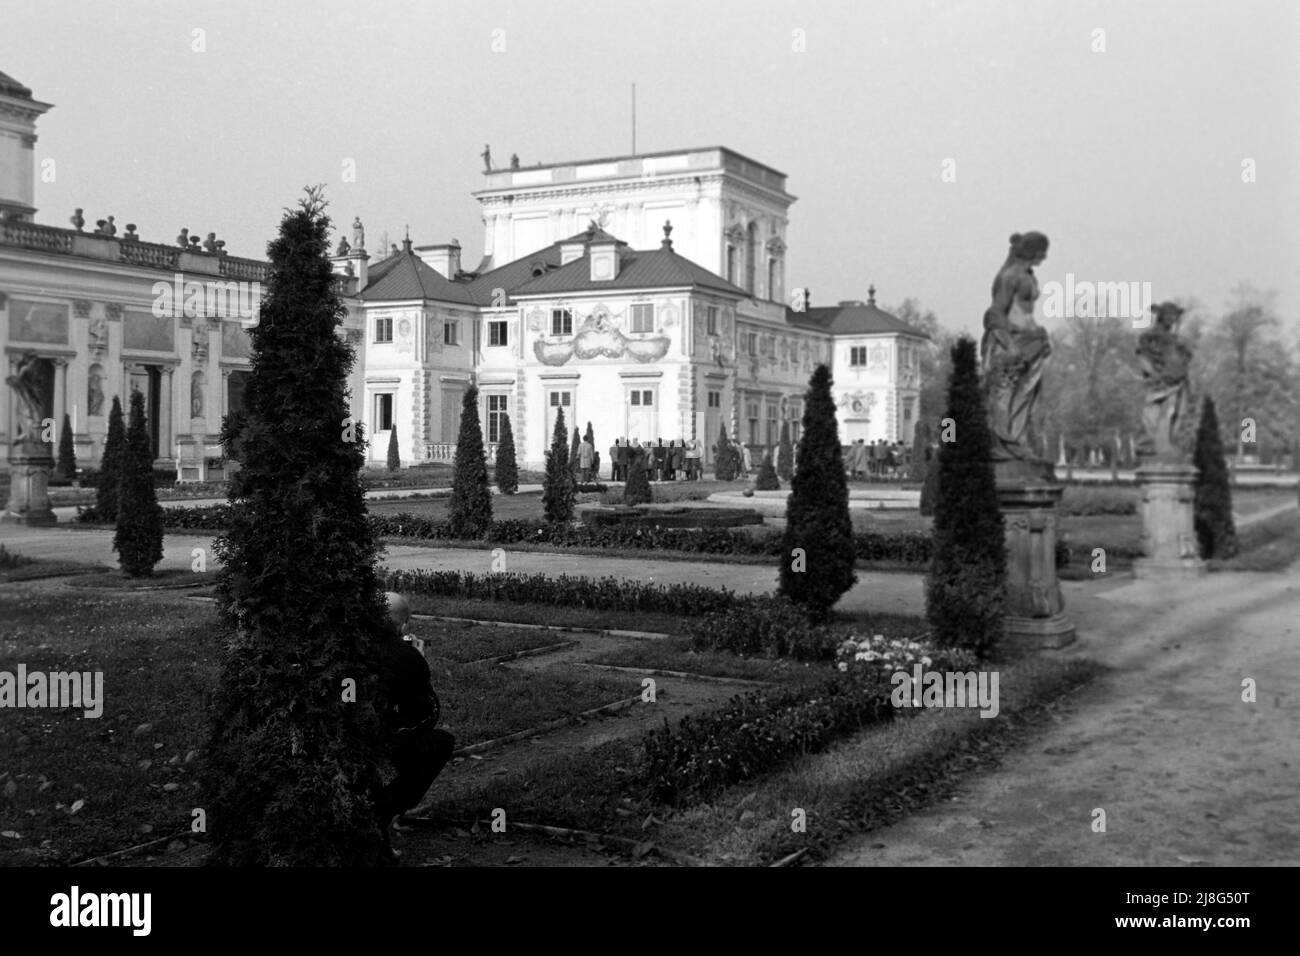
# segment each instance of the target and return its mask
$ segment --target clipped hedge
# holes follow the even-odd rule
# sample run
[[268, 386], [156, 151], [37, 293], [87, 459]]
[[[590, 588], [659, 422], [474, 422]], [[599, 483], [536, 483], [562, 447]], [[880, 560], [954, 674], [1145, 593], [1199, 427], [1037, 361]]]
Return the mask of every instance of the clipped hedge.
[[842, 639], [827, 626], [810, 624], [805, 612], [786, 598], [775, 596], [760, 596], [737, 602], [730, 608], [712, 612], [691, 621], [686, 630], [695, 650], [716, 649], [744, 655], [759, 655], [770, 658], [786, 657], [807, 661], [833, 660]]
[[643, 737], [644, 775], [642, 783], [648, 796], [657, 801], [678, 805], [710, 799], [730, 785], [767, 772], [797, 756], [820, 751], [841, 735], [893, 718], [889, 684], [880, 678], [837, 674], [814, 688], [789, 688], [757, 691], [742, 695], [701, 716], [683, 718], [675, 728], [667, 724]]
[[401, 593], [530, 603], [627, 611], [663, 612], [691, 616], [729, 610], [754, 599], [739, 597], [730, 591], [689, 584], [659, 585], [608, 577], [598, 579], [564, 575], [550, 577], [544, 574], [476, 574], [451, 571], [398, 570], [388, 573], [386, 588]]
[[[526, 542], [564, 547], [599, 549], [659, 550], [701, 554], [776, 557], [783, 549], [780, 535], [756, 537], [726, 529], [647, 528], [576, 525], [533, 520], [494, 520], [484, 542], [496, 545]], [[856, 532], [854, 538], [856, 561], [897, 564], [923, 571], [930, 561], [932, 545], [930, 536], [923, 532]], [[434, 541], [457, 541], [446, 521], [403, 512], [369, 515], [371, 525], [379, 536]], [[208, 506], [166, 508], [165, 527], [174, 531], [221, 531], [226, 528], [228, 503]], [[1069, 545], [1057, 539], [1057, 566], [1065, 566], [1069, 561]], [[80, 511], [78, 520], [85, 523], [103, 523], [93, 507]]]

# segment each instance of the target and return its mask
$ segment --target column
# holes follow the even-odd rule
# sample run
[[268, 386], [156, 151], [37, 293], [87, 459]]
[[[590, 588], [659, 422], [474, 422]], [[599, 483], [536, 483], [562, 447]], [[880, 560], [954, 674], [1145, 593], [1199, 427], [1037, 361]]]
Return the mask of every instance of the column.
[[1063, 616], [1064, 602], [1055, 567], [1057, 532], [1057, 505], [1064, 491], [1064, 485], [1028, 480], [997, 482], [1000, 509], [1004, 517], [1007, 553], [1005, 635], [1009, 643], [1025, 648], [1053, 648], [1065, 646], [1074, 640], [1074, 626]]
[[53, 400], [53, 415], [56, 435], [55, 444], [56, 451], [61, 439], [64, 413], [68, 413], [67, 393], [68, 363], [67, 359], [61, 358], [52, 359], [55, 371], [55, 378]]

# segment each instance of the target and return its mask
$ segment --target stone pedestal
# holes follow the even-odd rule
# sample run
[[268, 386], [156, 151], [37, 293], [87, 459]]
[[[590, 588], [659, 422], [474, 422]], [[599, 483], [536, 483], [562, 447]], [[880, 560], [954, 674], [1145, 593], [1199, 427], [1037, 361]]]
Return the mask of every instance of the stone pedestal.
[[34, 453], [15, 445], [14, 455], [10, 459], [10, 496], [6, 509], [0, 516], [0, 523], [13, 523], [39, 526], [57, 524], [57, 519], [50, 507], [48, 488], [49, 476], [56, 462], [49, 454], [41, 452]]
[[1064, 600], [1056, 574], [1057, 506], [1065, 487], [1047, 479], [998, 477], [997, 486], [1000, 508], [1004, 518], [1008, 557], [1007, 568], [1005, 639], [1014, 646], [1033, 649], [1058, 648], [1071, 643], [1075, 637], [1075, 627], [1063, 614]]
[[1136, 478], [1141, 491], [1142, 545], [1145, 556], [1134, 561], [1135, 576], [1141, 579], [1185, 579], [1198, 577], [1206, 573], [1206, 563], [1200, 559], [1193, 521], [1194, 487], [1197, 471], [1193, 465], [1179, 462], [1146, 462], [1137, 469]]

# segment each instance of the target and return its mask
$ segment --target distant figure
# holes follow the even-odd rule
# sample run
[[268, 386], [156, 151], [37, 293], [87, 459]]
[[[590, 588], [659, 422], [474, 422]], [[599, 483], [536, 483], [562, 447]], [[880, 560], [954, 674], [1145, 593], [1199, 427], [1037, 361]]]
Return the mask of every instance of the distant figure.
[[579, 445], [579, 466], [581, 474], [581, 480], [585, 483], [592, 481], [592, 470], [595, 449], [591, 442], [584, 437]]
[[516, 154], [512, 154], [510, 162], [510, 167], [512, 170], [516, 170], [520, 168], [520, 162], [519, 158]]
[[189, 233], [188, 228], [182, 228], [175, 241], [181, 248], [188, 248], [189, 244]]
[[485, 165], [485, 172], [492, 172], [491, 154], [489, 145], [486, 145], [481, 155]]
[[210, 231], [202, 244], [205, 251], [214, 253], [217, 247], [216, 246], [215, 233]]
[[742, 477], [748, 477], [752, 469], [752, 462], [751, 453], [748, 444], [741, 444]]
[[346, 237], [341, 235], [336, 248], [336, 256], [347, 256], [350, 252], [350, 246]]
[[422, 652], [410, 643], [407, 636], [411, 612], [409, 604], [399, 593], [387, 592], [388, 624], [380, 650], [380, 675], [384, 706], [380, 715], [391, 742], [390, 757], [398, 776], [376, 796], [376, 814], [386, 844], [391, 852], [390, 830], [396, 817], [418, 804], [449, 759], [455, 747], [454, 737], [446, 731], [435, 728], [441, 713], [440, 702], [430, 683], [430, 670]]
[[684, 455], [688, 480], [699, 480], [701, 471], [702, 447], [698, 438], [691, 438]]
[[864, 439], [860, 438], [854, 443], [851, 451], [850, 466], [851, 477], [856, 478], [860, 476], [866, 477], [868, 470], [868, 452]]
[[351, 246], [359, 253], [365, 252], [364, 235], [364, 228], [359, 216], [354, 218], [353, 229], [353, 238]]
[[82, 231], [85, 224], [85, 221], [82, 208], [77, 208], [70, 220], [78, 232]]

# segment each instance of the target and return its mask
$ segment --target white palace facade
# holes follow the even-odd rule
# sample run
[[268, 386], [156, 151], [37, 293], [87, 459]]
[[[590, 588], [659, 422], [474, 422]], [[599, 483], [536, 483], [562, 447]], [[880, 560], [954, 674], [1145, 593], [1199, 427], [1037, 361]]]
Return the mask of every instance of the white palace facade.
[[[383, 462], [393, 428], [404, 464], [452, 459], [465, 389], [476, 384], [489, 453], [494, 456], [503, 416], [510, 416], [521, 466], [541, 469], [557, 412], [562, 409], [570, 430], [592, 424], [601, 456], [616, 437], [645, 442], [699, 437], [708, 455], [722, 427], [757, 453], [778, 442], [781, 422], [789, 420], [797, 438], [806, 382], [819, 362], [831, 364], [842, 441], [912, 441], [925, 335], [866, 300], [815, 307], [804, 289], [787, 288], [785, 238], [790, 204], [785, 175], [721, 146], [523, 168], [489, 169], [477, 194], [484, 225], [482, 258], [469, 265], [458, 243], [414, 245], [409, 238], [381, 259], [368, 254], [359, 221], [339, 242], [333, 260], [347, 313], [342, 330], [359, 355], [350, 383], [353, 416], [366, 423], [371, 461]], [[196, 478], [214, 455], [222, 416], [238, 407], [250, 359], [247, 332], [267, 263], [228, 255], [212, 234], [151, 243], [107, 220], [88, 228], [78, 210], [70, 229], [35, 223], [35, 122], [50, 106], [0, 72], [0, 340], [9, 373], [29, 350], [48, 363], [46, 413], [57, 422], [71, 416], [78, 463], [94, 466], [101, 454], [111, 396], [144, 390], [159, 464]], [[15, 434], [15, 401], [7, 388], [0, 390], [0, 456], [7, 456]], [[162, 285], [175, 289], [173, 308], [158, 308]]]

